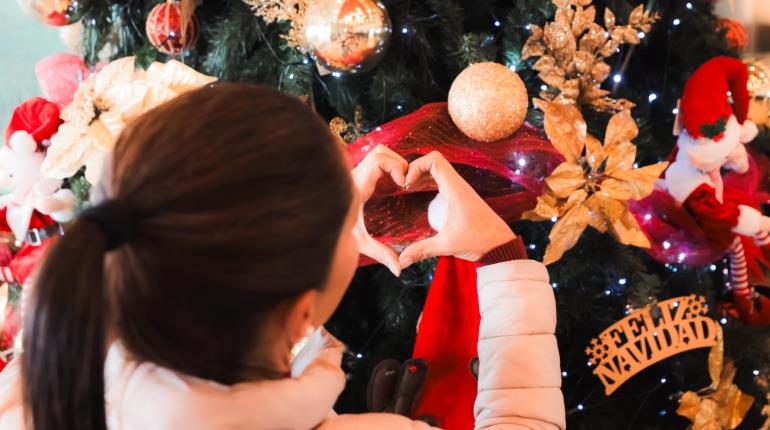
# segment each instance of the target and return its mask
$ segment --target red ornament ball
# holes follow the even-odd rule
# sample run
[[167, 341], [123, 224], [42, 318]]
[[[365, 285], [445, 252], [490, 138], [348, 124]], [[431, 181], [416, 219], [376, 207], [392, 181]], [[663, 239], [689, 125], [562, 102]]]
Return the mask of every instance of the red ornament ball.
[[195, 45], [199, 32], [199, 25], [196, 17], [192, 15], [183, 34], [182, 27], [182, 14], [181, 3], [178, 1], [169, 1], [154, 7], [148, 15], [146, 23], [146, 32], [147, 36], [153, 45], [162, 53], [172, 56], [176, 56]]
[[718, 28], [725, 31], [725, 37], [729, 47], [739, 53], [742, 53], [748, 47], [748, 33], [742, 24], [736, 20], [727, 18], [720, 18], [718, 21]]

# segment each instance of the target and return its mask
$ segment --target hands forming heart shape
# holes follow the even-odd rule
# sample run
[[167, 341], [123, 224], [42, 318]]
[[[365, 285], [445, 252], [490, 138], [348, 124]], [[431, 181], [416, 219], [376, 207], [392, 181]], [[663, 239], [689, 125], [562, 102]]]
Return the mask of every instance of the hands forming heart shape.
[[[383, 264], [398, 276], [403, 269], [418, 261], [435, 256], [453, 256], [474, 262], [496, 247], [514, 239], [515, 235], [505, 222], [495, 213], [439, 152], [432, 152], [410, 163], [393, 151], [380, 144], [366, 156], [352, 171], [353, 182], [361, 198], [358, 220], [354, 233], [361, 253]], [[415, 189], [414, 185], [435, 181], [439, 191], [447, 203], [447, 222], [436, 235], [410, 245], [399, 255], [392, 249], [369, 235], [364, 222], [364, 205], [374, 192], [378, 180], [387, 173], [395, 184], [406, 189]]]

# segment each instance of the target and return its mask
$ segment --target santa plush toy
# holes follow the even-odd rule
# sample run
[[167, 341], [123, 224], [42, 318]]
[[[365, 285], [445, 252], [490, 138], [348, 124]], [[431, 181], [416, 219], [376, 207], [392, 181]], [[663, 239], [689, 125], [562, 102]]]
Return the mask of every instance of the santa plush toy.
[[738, 174], [746, 174], [751, 166], [745, 145], [756, 137], [758, 132], [755, 124], [747, 118], [749, 107], [749, 96], [747, 88], [748, 74], [747, 66], [739, 60], [727, 57], [715, 57], [699, 67], [688, 80], [680, 102], [676, 128], [678, 133], [677, 147], [672, 155], [673, 161], [665, 173], [665, 181], [668, 191], [692, 216], [704, 231], [709, 241], [717, 247], [730, 251], [734, 302], [743, 320], [749, 322], [758, 318], [754, 293], [749, 283], [763, 281], [764, 275], [759, 263], [765, 263], [762, 247], [769, 245], [770, 219], [762, 214], [753, 196], [741, 189], [724, 187], [721, 174], [722, 169], [732, 170]]

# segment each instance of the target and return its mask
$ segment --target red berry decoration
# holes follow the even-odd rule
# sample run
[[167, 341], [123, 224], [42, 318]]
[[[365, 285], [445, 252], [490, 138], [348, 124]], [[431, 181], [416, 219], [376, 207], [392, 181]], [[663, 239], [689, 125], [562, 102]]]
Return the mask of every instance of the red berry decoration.
[[[191, 48], [196, 43], [199, 31], [198, 19], [191, 13], [187, 14], [183, 13], [183, 7], [180, 1], [170, 0], [154, 7], [148, 15], [146, 23], [146, 34], [153, 45], [162, 53], [172, 56], [177, 56], [182, 52]], [[190, 18], [184, 19], [186, 14]], [[183, 24], [185, 28], [182, 32]]]

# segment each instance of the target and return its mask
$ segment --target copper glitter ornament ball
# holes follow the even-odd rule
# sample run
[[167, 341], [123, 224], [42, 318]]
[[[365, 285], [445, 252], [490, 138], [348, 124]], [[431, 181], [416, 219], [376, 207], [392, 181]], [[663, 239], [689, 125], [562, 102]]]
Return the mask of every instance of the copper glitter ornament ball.
[[513, 134], [524, 122], [528, 105], [528, 94], [524, 83], [516, 73], [503, 65], [491, 62], [485, 62], [470, 65], [457, 76], [450, 89], [448, 97], [448, 110], [453, 121], [464, 134], [475, 140], [490, 142], [506, 138]]
[[386, 52], [392, 30], [389, 16], [382, 3], [371, 0], [318, 0], [309, 3], [303, 22], [305, 43], [308, 51], [321, 66], [333, 72], [356, 73], [366, 72], [378, 64]]

